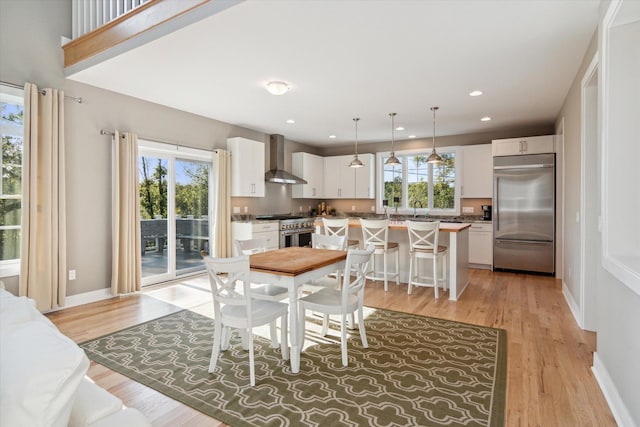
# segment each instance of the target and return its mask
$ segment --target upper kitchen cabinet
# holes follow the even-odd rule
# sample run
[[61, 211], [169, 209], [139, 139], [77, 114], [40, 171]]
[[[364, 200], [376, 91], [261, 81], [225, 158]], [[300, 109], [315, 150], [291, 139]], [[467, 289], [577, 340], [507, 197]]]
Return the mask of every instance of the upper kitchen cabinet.
[[292, 186], [292, 198], [320, 198], [324, 197], [324, 158], [313, 154], [302, 152], [292, 153], [292, 173], [302, 178], [308, 182], [307, 184], [298, 184]]
[[492, 149], [492, 144], [484, 144], [480, 145], [462, 146], [463, 157], [462, 186], [461, 193], [463, 198], [493, 198], [493, 172]]
[[343, 198], [355, 198], [355, 169], [348, 166], [352, 158], [351, 154], [343, 156], [333, 156], [324, 158], [324, 198], [336, 199]]
[[492, 141], [492, 150], [493, 156], [507, 156], [532, 154], [551, 153], [555, 153], [555, 135], [547, 135], [543, 136], [503, 139]]
[[264, 197], [265, 193], [265, 144], [259, 141], [255, 141], [240, 137], [236, 137], [227, 139], [227, 147], [231, 155], [231, 197]]
[[363, 162], [364, 166], [360, 168], [355, 168], [355, 198], [360, 199], [375, 199], [375, 154], [359, 154], [359, 159]]

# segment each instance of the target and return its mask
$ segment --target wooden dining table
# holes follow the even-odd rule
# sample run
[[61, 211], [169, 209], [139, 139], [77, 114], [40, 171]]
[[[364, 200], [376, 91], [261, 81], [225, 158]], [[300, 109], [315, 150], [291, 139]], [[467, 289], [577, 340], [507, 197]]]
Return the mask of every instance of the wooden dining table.
[[299, 288], [302, 284], [308, 283], [334, 272], [339, 269], [344, 269], [347, 253], [346, 251], [319, 249], [304, 247], [289, 247], [250, 255], [250, 280], [254, 283], [266, 283], [287, 288], [289, 296], [290, 340], [291, 350], [290, 355], [293, 374], [299, 372], [300, 362], [300, 353], [303, 342], [300, 342], [300, 328], [297, 303]]

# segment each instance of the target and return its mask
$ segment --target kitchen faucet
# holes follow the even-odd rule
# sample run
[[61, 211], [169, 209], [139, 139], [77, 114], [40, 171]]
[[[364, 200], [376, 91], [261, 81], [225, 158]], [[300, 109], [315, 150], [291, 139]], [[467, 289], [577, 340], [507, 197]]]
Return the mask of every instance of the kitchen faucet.
[[423, 208], [422, 202], [420, 200], [416, 200], [414, 203], [414, 215], [413, 213], [414, 218], [417, 217], [417, 205], [419, 204], [421, 209], [422, 208]]

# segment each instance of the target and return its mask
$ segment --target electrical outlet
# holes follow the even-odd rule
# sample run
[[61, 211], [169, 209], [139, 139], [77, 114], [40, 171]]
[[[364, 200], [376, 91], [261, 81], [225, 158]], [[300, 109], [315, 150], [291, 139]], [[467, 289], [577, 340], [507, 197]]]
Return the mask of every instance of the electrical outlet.
[[375, 212], [375, 207], [373, 204], [370, 209], [371, 209], [371, 212]]
[[248, 213], [248, 207], [246, 206], [244, 206], [244, 212], [245, 214]]
[[68, 278], [71, 282], [71, 280], [76, 280], [76, 270], [69, 270], [68, 274]]
[[235, 214], [239, 214], [240, 212], [240, 207], [233, 207], [233, 213]]
[[356, 210], [355, 205], [352, 205], [351, 208], [352, 211], [355, 211]]
[[299, 212], [302, 212], [303, 210], [302, 206], [300, 204], [299, 208]]
[[463, 207], [462, 212], [465, 213], [474, 213], [474, 207]]

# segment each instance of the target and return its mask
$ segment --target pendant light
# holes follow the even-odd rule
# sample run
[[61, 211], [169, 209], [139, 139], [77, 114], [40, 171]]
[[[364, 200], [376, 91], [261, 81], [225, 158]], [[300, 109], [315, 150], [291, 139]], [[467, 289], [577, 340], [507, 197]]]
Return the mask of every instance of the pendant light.
[[435, 123], [436, 123], [435, 119], [436, 111], [440, 108], [438, 107], [431, 107], [431, 111], [433, 111], [433, 137], [432, 152], [428, 158], [427, 161], [428, 163], [437, 164], [442, 162], [442, 158], [438, 155], [436, 151], [435, 138]]
[[401, 163], [397, 157], [395, 156], [394, 147], [394, 133], [395, 129], [394, 124], [394, 119], [396, 115], [396, 113], [390, 113], [389, 116], [391, 116], [391, 123], [392, 141], [391, 139], [392, 144], [390, 156], [385, 162], [385, 165], [396, 166], [401, 165]]
[[349, 167], [354, 168], [360, 168], [364, 166], [364, 164], [358, 158], [357, 143], [358, 145], [358, 122], [361, 118], [352, 118], [355, 123], [355, 152], [354, 159], [350, 162]]

